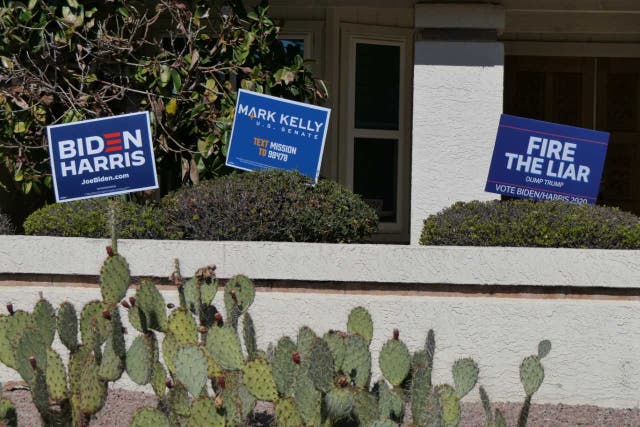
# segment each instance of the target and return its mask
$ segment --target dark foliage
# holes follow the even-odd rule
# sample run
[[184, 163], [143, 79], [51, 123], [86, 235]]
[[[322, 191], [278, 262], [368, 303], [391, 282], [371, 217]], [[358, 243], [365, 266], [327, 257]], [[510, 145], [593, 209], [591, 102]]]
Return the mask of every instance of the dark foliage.
[[14, 234], [15, 230], [12, 222], [10, 218], [5, 214], [1, 212], [0, 213], [0, 235], [3, 235]]
[[585, 205], [580, 206], [559, 201], [549, 202], [538, 202], [526, 200], [496, 201], [486, 202], [475, 201], [469, 202], [459, 202], [425, 220], [420, 243], [424, 245], [546, 247], [622, 249], [640, 249], [640, 217], [609, 207]]
[[209, 240], [236, 240], [322, 242], [359, 242], [376, 230], [377, 218], [373, 210], [362, 201], [360, 197], [335, 182], [324, 180], [313, 186], [310, 180], [300, 174], [274, 170], [261, 172], [238, 174], [204, 182], [194, 187], [181, 189], [163, 198], [163, 206], [169, 218], [168, 229], [186, 239]]
[[[111, 236], [111, 230], [109, 218], [110, 205], [113, 201], [109, 199], [101, 198], [48, 205], [32, 213], [24, 222], [25, 233], [35, 235], [74, 237], [107, 238]], [[128, 201], [116, 200], [116, 218], [119, 238], [161, 239], [170, 237], [164, 229], [164, 216], [159, 208], [151, 204], [142, 205]]]

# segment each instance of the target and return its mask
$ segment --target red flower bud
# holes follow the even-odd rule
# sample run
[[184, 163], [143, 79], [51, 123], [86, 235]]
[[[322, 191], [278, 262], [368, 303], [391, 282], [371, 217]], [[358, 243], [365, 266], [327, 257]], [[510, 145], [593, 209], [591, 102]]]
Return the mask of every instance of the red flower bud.
[[132, 297], [129, 297], [129, 301], [132, 308], [133, 307], [135, 306], [136, 298], [134, 296], [130, 296]]
[[107, 246], [106, 249], [106, 251], [109, 257], [110, 257], [114, 256], [114, 252], [112, 247], [111, 246]]
[[348, 385], [348, 381], [346, 377], [344, 376], [340, 376], [338, 380], [338, 382], [339, 386], [344, 388], [345, 387]]
[[12, 315], [14, 314], [14, 310], [13, 305], [12, 303], [8, 303], [7, 305], [6, 303], [6, 307], [10, 315]]
[[37, 368], [37, 362], [35, 357], [34, 356], [30, 356], [32, 357], [29, 357], [29, 362], [32, 368], [35, 369]]
[[122, 299], [121, 304], [124, 308], [129, 309], [131, 308], [130, 304], [125, 300], [123, 300]]
[[393, 338], [394, 340], [398, 340], [399, 338], [399, 329], [395, 328], [394, 327], [393, 334]]
[[168, 376], [165, 381], [165, 384], [167, 388], [171, 389], [173, 388], [173, 384], [171, 379]]
[[220, 312], [216, 312], [214, 315], [214, 320], [219, 323], [223, 321], [223, 317], [221, 313]]
[[221, 389], [223, 389], [225, 388], [225, 377], [223, 376], [219, 376], [216, 378], [217, 384]]
[[111, 314], [109, 310], [108, 309], [104, 309], [102, 313], [103, 318], [107, 320], [111, 320]]
[[294, 352], [292, 356], [292, 359], [295, 364], [300, 364], [301, 358], [299, 352]]

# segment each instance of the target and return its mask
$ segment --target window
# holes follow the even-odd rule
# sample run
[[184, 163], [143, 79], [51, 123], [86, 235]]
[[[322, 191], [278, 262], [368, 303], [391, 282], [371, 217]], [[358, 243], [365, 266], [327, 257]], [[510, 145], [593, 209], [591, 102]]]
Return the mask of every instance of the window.
[[376, 210], [380, 218], [380, 240], [403, 241], [408, 236], [409, 190], [410, 111], [411, 45], [411, 32], [404, 29], [344, 24], [342, 28], [341, 85], [341, 108], [340, 117], [342, 156], [341, 166], [343, 181]]

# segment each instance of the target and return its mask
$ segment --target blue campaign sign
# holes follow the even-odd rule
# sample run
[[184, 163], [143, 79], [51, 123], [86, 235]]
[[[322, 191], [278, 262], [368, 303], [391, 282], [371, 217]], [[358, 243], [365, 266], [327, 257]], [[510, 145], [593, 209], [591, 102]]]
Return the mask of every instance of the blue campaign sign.
[[135, 113], [57, 125], [48, 126], [47, 131], [50, 159], [56, 200], [59, 202], [113, 195], [158, 188], [148, 112]]
[[229, 166], [245, 170], [279, 169], [296, 170], [317, 182], [327, 131], [330, 113], [329, 109], [313, 105], [288, 100], [240, 89], [238, 94], [233, 127], [226, 163]]
[[609, 138], [609, 133], [502, 114], [500, 122], [485, 191], [514, 197], [541, 200], [562, 200], [579, 204], [596, 204]]

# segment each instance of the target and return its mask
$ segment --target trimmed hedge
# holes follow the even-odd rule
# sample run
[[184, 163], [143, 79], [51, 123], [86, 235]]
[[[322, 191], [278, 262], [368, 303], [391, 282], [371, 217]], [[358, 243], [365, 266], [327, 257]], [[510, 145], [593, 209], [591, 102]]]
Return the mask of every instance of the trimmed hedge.
[[10, 235], [15, 233], [15, 229], [11, 220], [8, 215], [4, 214], [5, 213], [0, 212], [0, 235]]
[[205, 181], [196, 186], [182, 189], [168, 195], [161, 201], [169, 220], [168, 229], [186, 239], [206, 240], [281, 241], [312, 242], [360, 242], [376, 230], [378, 221], [374, 210], [363, 202], [360, 197], [333, 181], [324, 180], [313, 186], [311, 180], [296, 172], [271, 170], [258, 172], [230, 175], [215, 180]]
[[495, 200], [486, 202], [475, 201], [469, 202], [459, 202], [430, 217], [425, 220], [420, 242], [423, 245], [480, 246], [553, 247], [575, 248], [640, 249], [640, 218], [632, 214], [609, 207], [570, 204], [562, 201], [538, 202], [527, 200], [501, 201]]
[[[109, 203], [113, 200], [102, 198], [84, 200], [48, 205], [34, 212], [25, 220], [24, 225], [25, 234], [49, 236], [107, 238], [111, 236], [109, 221]], [[125, 239], [162, 239], [171, 237], [164, 229], [164, 216], [159, 208], [153, 204], [141, 205], [133, 202], [116, 200], [118, 228], [118, 237]]]

